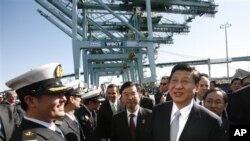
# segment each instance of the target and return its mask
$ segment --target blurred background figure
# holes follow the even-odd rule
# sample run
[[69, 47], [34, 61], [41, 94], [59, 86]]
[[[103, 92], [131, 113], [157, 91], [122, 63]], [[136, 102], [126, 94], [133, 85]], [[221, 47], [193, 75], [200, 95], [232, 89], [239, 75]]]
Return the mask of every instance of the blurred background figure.
[[84, 99], [84, 104], [81, 105], [80, 108], [75, 110], [75, 115], [79, 122], [83, 130], [84, 136], [85, 134], [86, 140], [84, 141], [99, 141], [99, 140], [96, 134], [97, 120], [97, 111], [99, 108], [102, 102], [106, 101], [105, 100], [100, 94], [100, 90], [93, 90], [84, 94], [82, 98]]
[[106, 84], [102, 83], [104, 84], [101, 84], [100, 88], [101, 86], [101, 92], [100, 93], [103, 98], [106, 98]]
[[203, 98], [205, 94], [210, 88], [210, 81], [207, 74], [203, 73], [201, 73], [200, 76], [201, 78], [198, 85], [198, 87], [199, 85], [198, 90], [194, 98], [195, 102], [196, 102], [200, 105], [204, 105], [203, 100]]
[[16, 105], [17, 103], [17, 95], [15, 91], [13, 90], [7, 90], [9, 91], [5, 91], [5, 99], [4, 104], [12, 105]]
[[230, 90], [228, 94], [234, 93], [236, 91], [241, 88], [241, 79], [239, 78], [233, 78], [231, 81], [230, 86]]
[[210, 81], [210, 89], [218, 88], [219, 87], [219, 83], [218, 85], [217, 82], [214, 80], [212, 81]]
[[147, 91], [145, 90], [147, 89], [142, 88], [141, 90], [141, 94], [140, 105], [141, 107], [146, 108], [152, 110], [154, 106], [154, 102], [153, 99], [150, 98]]
[[170, 78], [168, 76], [164, 76], [161, 78], [160, 85], [160, 92], [155, 95], [155, 105], [160, 104], [158, 103], [163, 103], [167, 101], [172, 100], [171, 96], [168, 94], [168, 90], [169, 82]]

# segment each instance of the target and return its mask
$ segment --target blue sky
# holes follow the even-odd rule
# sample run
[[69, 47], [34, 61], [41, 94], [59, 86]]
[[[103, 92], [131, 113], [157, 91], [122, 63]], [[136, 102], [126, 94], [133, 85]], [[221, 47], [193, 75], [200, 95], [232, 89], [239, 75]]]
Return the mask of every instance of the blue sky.
[[[71, 38], [56, 27], [40, 15], [36, 10], [43, 8], [35, 2], [31, 0], [1, 0], [0, 3], [0, 91], [7, 89], [5, 82], [12, 78], [33, 68], [49, 62], [59, 62], [63, 65], [65, 74], [73, 73], [73, 63], [71, 42]], [[250, 0], [215, 0], [215, 3], [219, 5], [217, 14], [213, 18], [207, 17], [196, 17], [190, 25], [190, 31], [188, 34], [180, 35], [174, 35], [174, 44], [163, 46], [159, 49], [159, 54], [156, 62], [168, 62], [186, 60], [193, 60], [209, 58], [213, 59], [220, 58], [225, 58], [225, 39], [224, 30], [220, 29], [219, 26], [229, 21], [232, 25], [228, 30], [228, 41], [229, 57], [250, 56], [250, 42], [249, 38], [250, 32], [250, 15]], [[226, 76], [226, 64], [212, 65], [212, 77], [219, 77]], [[230, 75], [234, 75], [235, 69], [240, 68], [247, 70], [249, 70], [249, 62], [238, 62], [236, 63], [230, 63]], [[156, 70], [162, 73], [157, 73], [159, 77], [170, 74], [170, 68], [161, 68]], [[207, 72], [207, 66], [196, 66], [200, 71]]]

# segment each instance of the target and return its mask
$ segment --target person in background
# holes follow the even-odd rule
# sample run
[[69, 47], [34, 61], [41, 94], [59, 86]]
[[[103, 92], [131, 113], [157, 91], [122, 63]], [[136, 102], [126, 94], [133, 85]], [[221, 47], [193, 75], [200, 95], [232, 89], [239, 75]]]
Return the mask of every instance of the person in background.
[[74, 114], [75, 110], [75, 109], [80, 108], [81, 99], [82, 99], [84, 93], [83, 88], [83, 86], [79, 80], [75, 80], [71, 82], [66, 85], [73, 88], [73, 90], [65, 94], [67, 101], [65, 104], [64, 111], [65, 111], [65, 115], [62, 119], [55, 121], [55, 122], [62, 131], [67, 141], [84, 141], [85, 139], [85, 137], [82, 128], [79, 123], [79, 122], [75, 116]]
[[112, 134], [111, 141], [150, 141], [151, 139], [150, 133], [151, 127], [151, 110], [144, 108], [140, 107], [139, 103], [140, 103], [141, 90], [141, 86], [139, 84], [131, 82], [125, 82], [121, 87], [120, 92], [122, 96], [123, 101], [127, 109], [113, 116], [112, 127]]
[[96, 134], [97, 120], [97, 114], [96, 112], [99, 108], [101, 104], [101, 103], [105, 101], [105, 98], [102, 97], [99, 90], [94, 90], [87, 92], [84, 96], [84, 104], [81, 105], [80, 108], [75, 110], [75, 115], [79, 122], [83, 130], [83, 132], [86, 138], [85, 141], [97, 141], [99, 140]]
[[222, 90], [218, 88], [214, 88], [216, 89], [211, 89], [208, 91], [206, 93], [204, 97], [204, 107], [208, 109], [218, 115], [222, 120], [222, 127], [224, 131], [226, 139], [224, 140], [229, 140], [229, 127], [230, 123], [228, 119], [224, 117], [223, 118], [223, 113], [225, 112], [228, 105], [228, 97], [226, 93]]
[[109, 141], [111, 137], [112, 119], [113, 115], [114, 115], [122, 111], [123, 109], [122, 105], [119, 98], [120, 98], [119, 88], [118, 86], [114, 84], [109, 84], [111, 85], [108, 85], [106, 93], [107, 95], [105, 102], [102, 104], [97, 112], [97, 127], [96, 131], [98, 138], [102, 141]]
[[17, 102], [17, 95], [15, 91], [13, 90], [7, 90], [9, 91], [5, 91], [7, 98], [6, 96], [6, 100], [2, 101], [2, 104], [0, 105], [1, 115], [0, 113], [1, 126], [1, 130], [2, 134], [0, 136], [3, 136], [1, 138], [5, 140], [9, 140], [15, 128], [19, 127], [20, 125], [25, 112], [24, 111], [21, 107], [20, 102]]
[[21, 106], [26, 112], [20, 126], [17, 128], [15, 130], [10, 141], [17, 141], [32, 140], [45, 141], [50, 140], [61, 141], [65, 141], [64, 137], [61, 130], [55, 125], [54, 121], [62, 118], [65, 114], [64, 110], [64, 106], [66, 102], [65, 93], [73, 89], [62, 84], [61, 80], [63, 69], [62, 71], [62, 66], [58, 63], [50, 63], [31, 70], [6, 82], [7, 86], [15, 90], [21, 102]]
[[169, 77], [167, 76], [165, 76], [161, 78], [160, 85], [160, 93], [156, 94], [155, 97], [155, 105], [160, 104], [158, 103], [163, 103], [167, 101], [172, 100], [172, 99], [168, 93], [169, 81]]
[[101, 92], [100, 93], [103, 98], [106, 98], [106, 84], [102, 83], [104, 84], [101, 84], [100, 88], [101, 86]]
[[17, 104], [17, 95], [15, 91], [13, 90], [7, 90], [9, 91], [5, 91], [5, 99], [4, 104], [13, 105], [13, 106]]
[[218, 88], [219, 87], [219, 83], [218, 85], [217, 82], [214, 80], [212, 81], [210, 81], [210, 89]]
[[210, 81], [207, 74], [201, 73], [200, 76], [201, 74], [201, 78], [199, 82], [199, 83], [198, 87], [199, 86], [198, 90], [195, 96], [194, 97], [195, 102], [196, 102], [200, 105], [204, 105], [203, 100], [203, 98], [205, 94], [210, 88]]
[[169, 92], [173, 100], [156, 106], [154, 107], [152, 115], [152, 141], [184, 141], [182, 140], [190, 141], [219, 141], [223, 135], [222, 130], [220, 126], [221, 120], [217, 115], [200, 105], [194, 102], [193, 98], [195, 94], [199, 87], [200, 73], [193, 67], [187, 64], [178, 64], [173, 67], [170, 77]]
[[239, 78], [234, 78], [231, 80], [230, 87], [230, 92], [228, 93], [233, 93], [239, 89], [241, 88], [241, 79]]
[[146, 108], [152, 110], [154, 106], [154, 102], [149, 96], [147, 93], [147, 92], [143, 87], [141, 90], [141, 94], [140, 105], [141, 107]]

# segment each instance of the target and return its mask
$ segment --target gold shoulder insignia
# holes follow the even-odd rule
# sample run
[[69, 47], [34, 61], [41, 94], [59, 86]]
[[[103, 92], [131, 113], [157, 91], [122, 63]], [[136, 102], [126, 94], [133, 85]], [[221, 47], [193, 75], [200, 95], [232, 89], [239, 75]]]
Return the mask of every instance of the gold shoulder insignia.
[[61, 65], [58, 65], [55, 70], [55, 77], [58, 77], [56, 78], [61, 77], [63, 76], [63, 70]]
[[22, 141], [38, 141], [36, 137], [36, 132], [35, 134], [34, 129], [31, 129], [23, 131], [22, 137]]
[[26, 136], [30, 136], [34, 134], [32, 131], [28, 131], [24, 133]]

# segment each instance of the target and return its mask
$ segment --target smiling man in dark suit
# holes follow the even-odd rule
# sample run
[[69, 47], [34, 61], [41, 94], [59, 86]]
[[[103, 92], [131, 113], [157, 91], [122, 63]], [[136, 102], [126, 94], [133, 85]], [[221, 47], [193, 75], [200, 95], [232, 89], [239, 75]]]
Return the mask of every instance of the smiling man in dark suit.
[[114, 115], [112, 123], [112, 136], [111, 141], [145, 141], [150, 140], [151, 118], [151, 110], [144, 108], [143, 108], [139, 106], [141, 93], [141, 87], [139, 84], [131, 82], [125, 82], [121, 87], [120, 92], [122, 96], [123, 103], [125, 104], [126, 108], [126, 110], [115, 115]]
[[221, 121], [219, 117], [210, 111], [199, 105], [193, 101], [193, 97], [198, 88], [198, 83], [200, 79], [200, 75], [198, 71], [193, 67], [189, 65], [185, 64], [177, 64], [172, 70], [170, 77], [169, 93], [174, 101], [167, 102], [157, 106], [153, 110], [152, 121], [153, 129], [152, 131], [153, 141], [218, 141], [223, 135], [221, 127], [220, 128]]
[[114, 84], [109, 84], [111, 85], [108, 85], [106, 93], [106, 99], [104, 103], [102, 104], [97, 112], [97, 130], [96, 128], [97, 135], [101, 140], [102, 141], [109, 141], [111, 137], [112, 119], [113, 115], [114, 115], [122, 111], [123, 109], [121, 103], [119, 99], [120, 95], [118, 86]]

